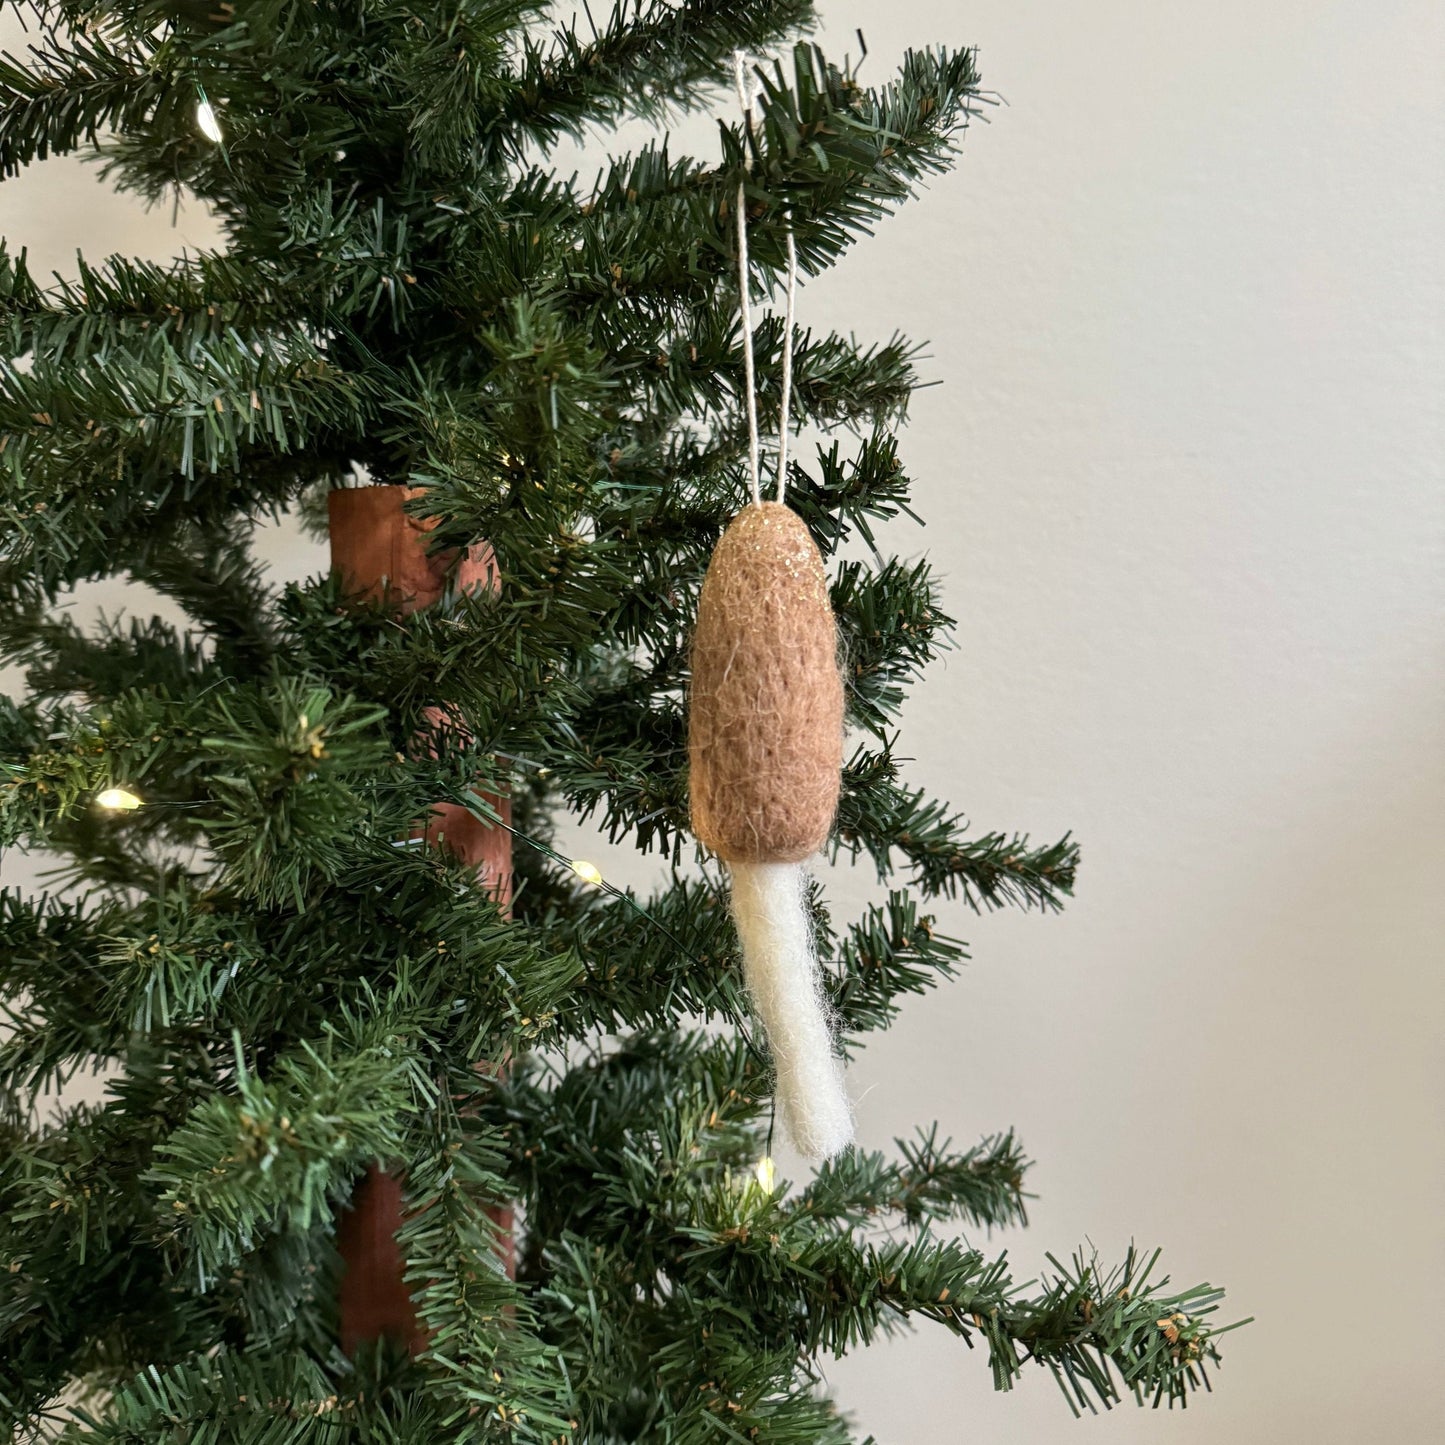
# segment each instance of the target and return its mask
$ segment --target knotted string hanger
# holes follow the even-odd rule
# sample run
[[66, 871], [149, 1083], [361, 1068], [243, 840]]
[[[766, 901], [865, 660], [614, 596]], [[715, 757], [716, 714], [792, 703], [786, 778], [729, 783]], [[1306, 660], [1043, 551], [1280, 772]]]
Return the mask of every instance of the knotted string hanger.
[[[744, 52], [734, 51], [734, 78], [745, 127], [744, 179], [739, 182], [736, 211], [740, 316], [743, 336], [748, 444], [748, 468], [751, 500], [755, 506], [761, 502], [760, 430], [758, 421], [756, 371], [750, 291], [750, 265], [747, 231], [746, 171], [750, 168], [750, 158], [745, 145], [753, 130], [753, 103], [762, 86], [750, 83]], [[776, 500], [782, 502], [785, 496], [789, 440], [793, 358], [793, 331], [797, 265], [795, 240], [789, 211], [786, 231], [785, 322], [781, 361], [781, 389]]]

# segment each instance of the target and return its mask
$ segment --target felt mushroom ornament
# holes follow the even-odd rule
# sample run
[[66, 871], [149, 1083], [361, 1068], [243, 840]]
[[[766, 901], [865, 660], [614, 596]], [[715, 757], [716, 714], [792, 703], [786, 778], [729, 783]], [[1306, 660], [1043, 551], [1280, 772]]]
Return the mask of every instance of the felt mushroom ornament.
[[693, 645], [689, 724], [691, 815], [694, 833], [727, 867], [748, 992], [766, 1030], [776, 1073], [776, 1095], [784, 1126], [798, 1151], [811, 1158], [828, 1158], [850, 1144], [854, 1128], [839, 1061], [833, 1052], [818, 977], [804, 861], [820, 849], [830, 829], [838, 801], [843, 731], [843, 690], [837, 662], [837, 635], [821, 557], [803, 521], [782, 502], [764, 501], [744, 507], [723, 534], [704, 578]]
[[[816, 958], [805, 862], [827, 841], [839, 799], [845, 707], [836, 629], [822, 557], [803, 520], [784, 503], [796, 260], [791, 230], [787, 236], [787, 307], [784, 338], [777, 500], [762, 500], [748, 273], [745, 190], [739, 186], [737, 212], [740, 291], [749, 426], [751, 499], [726, 528], [714, 552], [702, 585], [693, 644], [689, 716], [690, 807], [694, 834], [726, 865], [748, 992], [767, 1034], [776, 1074], [776, 1098], [786, 1131], [799, 1152], [816, 1160], [836, 1155], [853, 1141], [853, 1119], [839, 1060], [833, 1049]], [[746, 114], [749, 109], [739, 64], [739, 86]]]

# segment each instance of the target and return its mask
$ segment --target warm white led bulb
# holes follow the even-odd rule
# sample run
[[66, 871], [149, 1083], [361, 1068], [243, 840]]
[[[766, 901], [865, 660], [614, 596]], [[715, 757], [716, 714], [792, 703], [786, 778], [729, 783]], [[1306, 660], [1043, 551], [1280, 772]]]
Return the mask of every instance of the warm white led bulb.
[[113, 811], [132, 811], [142, 806], [142, 799], [136, 794], [124, 788], [114, 787], [104, 790], [96, 795], [95, 802], [102, 808]]
[[593, 864], [585, 860], [573, 860], [571, 866], [575, 874], [584, 881], [593, 885], [599, 885], [603, 881], [601, 871]]
[[204, 136], [213, 143], [220, 144], [223, 140], [223, 133], [214, 109], [208, 99], [203, 98], [197, 102], [196, 117], [198, 126]]
[[776, 1172], [774, 1161], [771, 1156], [763, 1156], [758, 1162], [755, 1169], [755, 1175], [758, 1183], [767, 1193], [772, 1193], [775, 1186]]

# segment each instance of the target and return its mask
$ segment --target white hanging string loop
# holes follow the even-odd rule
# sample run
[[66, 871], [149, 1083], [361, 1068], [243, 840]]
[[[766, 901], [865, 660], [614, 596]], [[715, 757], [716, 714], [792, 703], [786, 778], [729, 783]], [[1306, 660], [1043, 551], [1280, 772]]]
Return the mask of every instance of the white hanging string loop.
[[781, 364], [781, 390], [779, 432], [779, 450], [776, 492], [776, 501], [784, 502], [787, 478], [793, 362], [793, 340], [797, 263], [795, 239], [789, 211], [785, 236], [787, 261], [785, 291], [786, 299]]
[[[746, 406], [748, 425], [748, 471], [751, 501], [755, 506], [761, 502], [761, 451], [750, 285], [750, 262], [748, 250], [746, 184], [744, 179], [738, 186], [736, 209], [740, 318], [743, 336]], [[797, 267], [796, 246], [789, 212], [786, 233], [786, 309], [781, 361], [781, 392], [776, 500], [783, 502], [786, 488], [792, 387], [794, 315]], [[753, 130], [753, 101], [760, 90], [750, 86], [744, 52], [734, 51], [734, 77], [745, 128], [745, 145]], [[750, 167], [750, 156], [745, 151], [744, 168]]]
[[[746, 180], [739, 182], [736, 204], [740, 313], [744, 353], [746, 406], [749, 434], [748, 459], [750, 491], [753, 505], [760, 504], [760, 445], [756, 396], [756, 374], [753, 344], [750, 290], [750, 268], [747, 240]], [[734, 72], [737, 91], [744, 118], [744, 169], [751, 163], [746, 146], [752, 130], [752, 106], [744, 54], [741, 50], [734, 52]]]

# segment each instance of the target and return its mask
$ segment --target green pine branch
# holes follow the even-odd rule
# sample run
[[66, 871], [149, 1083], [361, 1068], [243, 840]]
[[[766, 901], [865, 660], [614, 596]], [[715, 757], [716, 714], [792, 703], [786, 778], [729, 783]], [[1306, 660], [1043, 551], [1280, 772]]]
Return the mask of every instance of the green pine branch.
[[896, 721], [909, 685], [941, 649], [952, 622], [938, 604], [938, 589], [928, 562], [907, 564], [892, 558], [875, 570], [855, 561], [842, 565], [830, 589], [835, 612], [839, 618], [849, 721], [867, 729], [886, 745], [888, 723]]
[[503, 1232], [489, 1210], [505, 1201], [505, 1184], [495, 1169], [501, 1165], [501, 1154], [490, 1154], [473, 1128], [465, 1152], [448, 1142], [456, 1136], [451, 1131], [434, 1140], [432, 1150], [408, 1150], [407, 1192], [410, 1211], [400, 1235], [419, 1314], [428, 1332], [424, 1363], [447, 1438], [466, 1443], [503, 1439], [547, 1445], [573, 1429], [573, 1389], [561, 1360], [539, 1337], [528, 1297], [503, 1273]]
[[856, 857], [864, 853], [875, 861], [881, 877], [888, 876], [891, 854], [897, 850], [912, 869], [914, 882], [925, 897], [958, 897], [976, 910], [1011, 905], [1056, 910], [1072, 891], [1080, 850], [1070, 837], [1036, 848], [1026, 836], [991, 833], [974, 839], [963, 836], [965, 821], [944, 804], [898, 785], [896, 764], [888, 751], [873, 753], [860, 749], [845, 767], [845, 782], [835, 835], [837, 849]]
[[0, 934], [6, 942], [0, 961], [0, 1117], [23, 1123], [29, 1112], [26, 1101], [41, 1093], [57, 1091], [84, 1068], [115, 1056], [124, 1039], [123, 1024], [106, 1009], [106, 974], [95, 962], [105, 936], [125, 915], [125, 906], [116, 899], [68, 900], [42, 894], [29, 899], [13, 889], [0, 890]]
[[367, 1162], [401, 1154], [400, 1119], [434, 1102], [435, 1086], [405, 1040], [384, 1015], [375, 1021], [344, 1020], [323, 1035], [319, 1046], [307, 1045], [272, 1065], [263, 1081], [236, 1052], [234, 1093], [211, 1095], [160, 1145], [146, 1181], [157, 1191], [157, 1212], [171, 1220], [170, 1239], [203, 1289], [254, 1249], [262, 1235], [281, 1231], [306, 1233], [330, 1218]]
[[731, 78], [732, 51], [761, 51], [813, 22], [814, 0], [680, 0], [615, 0], [610, 13], [599, 26], [586, 11], [591, 33], [583, 36], [576, 24], [558, 26], [547, 40], [526, 40], [521, 64], [500, 121], [506, 130], [545, 144], [564, 134], [578, 134], [585, 125], [629, 114], [659, 121], [669, 110], [697, 107], [713, 88]]
[[1010, 1389], [1029, 1361], [1048, 1367], [1073, 1403], [1108, 1408], [1130, 1394], [1142, 1402], [1181, 1404], [1206, 1382], [1206, 1367], [1217, 1360], [1215, 1318], [1222, 1293], [1206, 1285], [1170, 1293], [1167, 1277], [1150, 1283], [1158, 1253], [1142, 1260], [1132, 1249], [1122, 1264], [1111, 1270], [1082, 1255], [1030, 1297], [1010, 1276], [1006, 1255], [992, 1260], [953, 1241], [938, 1242], [927, 1235], [876, 1247], [814, 1234], [765, 1202], [744, 1226], [733, 1223], [733, 1207], [717, 1192], [700, 1200], [696, 1214], [677, 1232], [675, 1278], [677, 1288], [714, 1288], [766, 1301], [752, 1326], [765, 1339], [793, 1336], [804, 1349], [837, 1353], [891, 1331], [899, 1320], [928, 1319], [967, 1339], [982, 1338], [997, 1389]]
[[885, 902], [871, 906], [839, 942], [834, 935], [829, 917], [820, 911], [815, 914], [825, 990], [838, 1025], [841, 1046], [847, 1051], [860, 1033], [888, 1027], [898, 1015], [900, 997], [924, 992], [954, 977], [968, 956], [962, 942], [939, 931], [936, 918], [920, 912], [913, 897], [903, 890], [890, 890]]
[[632, 275], [632, 290], [652, 290], [697, 269], [727, 275], [732, 264], [737, 184], [746, 183], [749, 211], [749, 250], [762, 280], [770, 285], [782, 275], [786, 229], [794, 230], [800, 268], [815, 275], [836, 262], [847, 247], [916, 190], [927, 177], [946, 168], [960, 136], [981, 102], [973, 51], [909, 51], [894, 82], [872, 90], [861, 87], [851, 71], [831, 65], [816, 46], [795, 46], [790, 73], [782, 63], [756, 71], [765, 86], [753, 134], [747, 137], [740, 121], [722, 125], [723, 164], [669, 160], [664, 143], [615, 160], [588, 200], [590, 213], [605, 218], [622, 273], [634, 273], [629, 235], [662, 267], [645, 286], [642, 273]]
[[887, 1160], [883, 1154], [851, 1151], [823, 1165], [798, 1197], [797, 1211], [813, 1219], [863, 1226], [895, 1214], [914, 1227], [958, 1220], [976, 1227], [996, 1228], [1027, 1223], [1022, 1182], [1029, 1163], [1011, 1132], [989, 1137], [966, 1151], [952, 1152], [949, 1141], [939, 1142], [936, 1125], [913, 1142], [895, 1141], [901, 1157], [896, 1161]]
[[32, 163], [94, 145], [102, 133], [156, 123], [161, 109], [174, 109], [176, 98], [165, 74], [152, 66], [150, 46], [130, 39], [122, 50], [100, 34], [73, 34], [62, 44], [49, 32], [20, 56], [7, 52], [0, 56], [0, 178], [11, 178]]
[[339, 1399], [333, 1377], [320, 1362], [301, 1352], [287, 1352], [279, 1358], [263, 1351], [250, 1354], [224, 1348], [213, 1353], [149, 1369], [126, 1380], [103, 1408], [80, 1406], [60, 1439], [68, 1445], [181, 1445], [207, 1437], [221, 1445], [338, 1445], [353, 1433], [354, 1406]]

